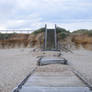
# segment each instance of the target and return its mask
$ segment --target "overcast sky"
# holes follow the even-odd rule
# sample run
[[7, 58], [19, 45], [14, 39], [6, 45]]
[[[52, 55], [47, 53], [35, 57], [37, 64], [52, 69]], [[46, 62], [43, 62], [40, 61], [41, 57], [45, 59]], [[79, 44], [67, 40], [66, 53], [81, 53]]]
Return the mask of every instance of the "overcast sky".
[[56, 24], [61, 27], [65, 28], [72, 31], [73, 30], [84, 28], [88, 29], [92, 29], [92, 0], [0, 0], [0, 29], [36, 29], [44, 26], [44, 24], [48, 24], [48, 27], [54, 27], [54, 24]]

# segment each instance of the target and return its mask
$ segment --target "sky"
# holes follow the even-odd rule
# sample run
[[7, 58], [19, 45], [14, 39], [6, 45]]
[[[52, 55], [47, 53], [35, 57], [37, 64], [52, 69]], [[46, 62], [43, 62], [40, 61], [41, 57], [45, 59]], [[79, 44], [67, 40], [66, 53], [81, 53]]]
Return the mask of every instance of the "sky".
[[48, 26], [48, 28], [53, 28], [55, 23], [56, 25], [63, 28], [67, 28], [65, 29], [72, 31], [79, 29], [92, 29], [92, 0], [0, 0], [0, 30], [6, 30], [6, 29], [10, 30], [15, 29], [13, 30], [21, 29], [28, 30], [26, 29], [34, 30], [44, 26], [46, 23]]

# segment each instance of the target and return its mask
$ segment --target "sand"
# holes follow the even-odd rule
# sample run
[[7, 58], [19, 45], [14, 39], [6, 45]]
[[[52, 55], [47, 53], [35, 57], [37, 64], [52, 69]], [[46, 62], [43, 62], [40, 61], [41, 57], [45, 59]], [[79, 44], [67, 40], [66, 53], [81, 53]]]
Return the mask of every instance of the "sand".
[[[63, 53], [63, 58], [64, 56], [73, 67], [74, 68], [79, 72], [86, 78], [84, 79], [88, 79], [87, 80], [92, 86], [92, 51], [84, 50], [85, 49], [82, 49], [78, 50], [74, 50], [73, 53]], [[61, 53], [62, 53], [62, 52], [61, 51]]]
[[[19, 49], [0, 49], [0, 92], [11, 92], [13, 89], [14, 88], [34, 69], [37, 65], [37, 61], [39, 56], [43, 55], [43, 56], [47, 54], [47, 56], [52, 56], [49, 54], [51, 54], [55, 56], [58, 56], [56, 55], [60, 53], [58, 52], [40, 52], [40, 50], [39, 49], [34, 52], [33, 48], [21, 48]], [[72, 63], [73, 67], [83, 74], [88, 80], [92, 85], [92, 51], [89, 51], [81, 49], [82, 50], [74, 50], [72, 55], [72, 53], [68, 53], [62, 52], [64, 53], [60, 52], [64, 55], [62, 56], [65, 57], [68, 61]]]
[[23, 49], [3, 49], [5, 50], [0, 49], [0, 92], [11, 92], [13, 88], [15, 88], [28, 74], [36, 67], [36, 63], [37, 59], [35, 56], [32, 56], [32, 53], [31, 53], [33, 49], [25, 49], [21, 48]]

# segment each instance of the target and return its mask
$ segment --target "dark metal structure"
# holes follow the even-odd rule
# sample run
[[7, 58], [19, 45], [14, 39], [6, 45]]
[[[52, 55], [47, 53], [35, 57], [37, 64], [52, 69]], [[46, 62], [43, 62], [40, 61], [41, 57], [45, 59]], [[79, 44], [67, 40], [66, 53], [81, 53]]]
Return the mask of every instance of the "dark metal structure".
[[58, 50], [58, 41], [57, 43], [58, 40], [57, 39], [56, 26], [55, 24], [55, 29], [47, 29], [47, 25], [45, 25], [45, 29], [44, 38], [44, 50]]

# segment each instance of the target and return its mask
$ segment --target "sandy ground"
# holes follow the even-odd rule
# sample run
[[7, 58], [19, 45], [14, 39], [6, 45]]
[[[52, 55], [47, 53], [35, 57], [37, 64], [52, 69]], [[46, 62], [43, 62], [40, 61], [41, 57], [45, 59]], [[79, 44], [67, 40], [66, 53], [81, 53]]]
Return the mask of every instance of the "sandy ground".
[[[87, 51], [89, 50], [80, 49], [82, 50], [74, 50], [73, 53], [63, 53], [63, 57], [65, 57], [68, 61], [69, 62], [70, 62], [72, 66], [84, 76], [91, 85], [92, 85], [92, 51]], [[62, 52], [61, 51], [61, 53], [62, 53]]]
[[[25, 48], [27, 49], [22, 48], [20, 49], [0, 49], [0, 92], [11, 92], [13, 88], [15, 88], [29, 73], [37, 66], [36, 64], [39, 56], [43, 55], [43, 56], [47, 55], [45, 56], [50, 56], [51, 58], [51, 55], [56, 56], [58, 56], [56, 55], [60, 53], [58, 52], [40, 52], [39, 50], [35, 52], [32, 51], [34, 51], [33, 48]], [[85, 76], [92, 85], [92, 51], [82, 50], [74, 50], [72, 55], [72, 53], [68, 53], [60, 52], [63, 54], [63, 58], [64, 57], [69, 61], [67, 62], [71, 62], [74, 68], [75, 68]]]
[[0, 49], [0, 92], [11, 92], [13, 88], [15, 88], [28, 74], [36, 67], [36, 63], [37, 59], [36, 57], [32, 55], [32, 50], [34, 49], [25, 49], [21, 48], [23, 49], [3, 49], [5, 50]]

